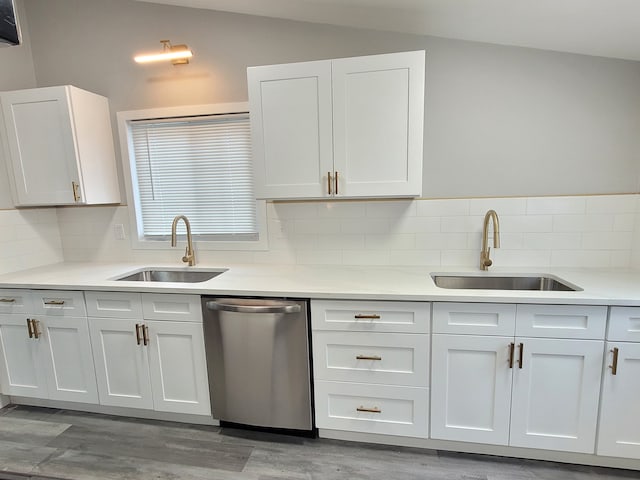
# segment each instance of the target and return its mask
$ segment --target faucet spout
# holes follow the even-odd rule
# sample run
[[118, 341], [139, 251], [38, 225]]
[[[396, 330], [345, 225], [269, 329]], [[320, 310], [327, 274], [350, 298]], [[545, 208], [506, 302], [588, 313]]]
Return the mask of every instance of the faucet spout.
[[187, 245], [186, 249], [185, 254], [182, 258], [182, 262], [188, 263], [189, 266], [193, 266], [196, 264], [195, 253], [193, 247], [190, 223], [187, 217], [183, 215], [179, 215], [174, 218], [172, 223], [171, 234], [171, 246], [175, 247], [177, 243], [177, 235], [176, 231], [178, 222], [179, 220], [183, 220], [185, 224], [186, 228], [187, 240]]
[[489, 222], [491, 221], [493, 225], [493, 244], [494, 248], [500, 248], [500, 232], [498, 216], [494, 210], [489, 210], [485, 215], [483, 225], [482, 249], [480, 256], [480, 269], [486, 271], [493, 263], [490, 257], [490, 248], [488, 245], [488, 238]]

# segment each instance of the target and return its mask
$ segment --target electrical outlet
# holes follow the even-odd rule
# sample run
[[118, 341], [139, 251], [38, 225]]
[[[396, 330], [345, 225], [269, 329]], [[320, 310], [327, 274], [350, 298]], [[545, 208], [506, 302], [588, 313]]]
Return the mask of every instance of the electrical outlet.
[[124, 240], [126, 237], [125, 233], [124, 226], [123, 224], [114, 224], [114, 236], [116, 240]]

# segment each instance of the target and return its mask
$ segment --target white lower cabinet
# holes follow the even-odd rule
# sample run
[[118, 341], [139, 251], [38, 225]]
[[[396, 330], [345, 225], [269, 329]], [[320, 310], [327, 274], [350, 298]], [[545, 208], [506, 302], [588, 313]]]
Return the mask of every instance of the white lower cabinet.
[[[561, 306], [554, 311], [550, 306], [539, 306], [542, 316], [554, 315], [562, 326], [563, 317], [569, 323], [578, 318], [589, 318], [589, 324], [595, 323], [602, 328], [594, 327], [592, 335], [601, 339], [586, 340], [583, 327], [574, 334], [581, 339], [563, 338], [539, 338], [516, 336], [441, 334], [448, 331], [447, 323], [436, 317], [441, 314], [451, 318], [458, 307], [457, 303], [434, 305], [431, 431], [431, 438], [449, 440], [585, 453], [594, 453], [604, 343], [603, 339], [607, 308], [595, 307], [578, 307], [574, 309]], [[523, 310], [526, 314], [520, 315], [515, 311], [515, 331], [532, 331], [531, 323], [538, 306], [528, 304]], [[490, 304], [478, 304], [479, 325], [485, 321]], [[541, 336], [548, 336], [554, 325], [548, 322], [541, 330]], [[466, 318], [473, 315], [469, 304], [464, 304], [462, 309]], [[558, 335], [571, 336], [572, 326]], [[488, 333], [495, 328], [493, 322], [486, 323]], [[502, 311], [504, 306], [498, 305], [497, 311]]]
[[101, 405], [149, 409], [153, 409], [153, 402], [150, 378], [148, 354], [142, 343], [141, 320], [102, 318], [90, 318], [90, 325], [91, 339], [94, 353], [100, 400]]
[[[6, 300], [16, 299], [12, 302], [4, 301], [0, 313], [0, 352], [4, 361], [2, 365], [0, 394], [85, 403], [98, 403], [97, 388], [87, 322], [81, 292], [37, 291], [24, 291], [17, 294], [28, 298], [27, 306], [20, 304], [15, 293], [1, 292], [0, 297]], [[3, 313], [13, 309], [21, 313]]]
[[610, 314], [603, 374], [603, 381], [597, 454], [607, 456], [640, 459], [640, 307], [612, 307]]
[[432, 338], [432, 356], [431, 437], [437, 439], [463, 441], [501, 445], [508, 445], [511, 401], [512, 371], [509, 367], [509, 357], [510, 347], [513, 337], [435, 334]]
[[[210, 415], [210, 407], [199, 295], [165, 295], [107, 292], [86, 292], [87, 304], [90, 317], [90, 326], [101, 405], [148, 409], [166, 412], [202, 415]], [[156, 305], [159, 309], [147, 309], [148, 305]], [[92, 318], [95, 313], [101, 317]], [[121, 318], [127, 316], [135, 318]]]
[[517, 356], [522, 359], [522, 364], [514, 369], [514, 374], [511, 415], [510, 442], [512, 446], [594, 454], [604, 341], [588, 340], [523, 338], [516, 337]]
[[347, 301], [329, 301], [317, 300], [311, 302], [315, 399], [316, 427], [323, 429], [428, 438], [429, 388], [429, 342], [430, 304], [413, 302]]

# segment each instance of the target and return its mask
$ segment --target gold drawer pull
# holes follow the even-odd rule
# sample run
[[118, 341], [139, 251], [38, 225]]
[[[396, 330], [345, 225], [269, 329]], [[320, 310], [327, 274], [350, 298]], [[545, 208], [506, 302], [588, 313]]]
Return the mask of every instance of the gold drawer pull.
[[514, 357], [515, 343], [511, 342], [509, 345], [509, 368], [512, 369], [514, 364]]
[[379, 319], [381, 318], [380, 315], [376, 314], [358, 314], [354, 315], [355, 320], [356, 319]]
[[33, 338], [33, 333], [32, 320], [28, 318], [26, 319], [28, 330], [28, 332], [29, 338]]
[[383, 357], [375, 355], [371, 356], [365, 355], [357, 355], [356, 358], [358, 360], [368, 360], [381, 361]]
[[328, 191], [328, 195], [332, 195], [332, 177], [331, 172], [328, 172], [327, 176], [328, 180], [327, 183]]
[[39, 339], [40, 335], [40, 333], [38, 329], [39, 323], [39, 321], [34, 319], [31, 319], [31, 322], [33, 331], [33, 335], [35, 339]]
[[356, 410], [359, 412], [378, 413], [382, 413], [381, 409], [377, 408], [379, 407], [374, 407], [370, 408], [362, 406], [358, 406]]
[[16, 301], [16, 299], [12, 298], [0, 298], [0, 302], [3, 303], [15, 303]]
[[148, 326], [144, 325], [142, 325], [143, 338], [143, 342], [144, 346], [148, 346], [149, 342], [149, 331]]
[[618, 347], [614, 347], [610, 352], [613, 354], [612, 365], [608, 365], [611, 370], [611, 374], [613, 375], [617, 375], [617, 371], [618, 361], [619, 350]]
[[73, 197], [75, 202], [79, 202], [81, 199], [81, 198], [78, 191], [79, 189], [79, 184], [73, 181], [72, 184]]
[[62, 300], [50, 300], [43, 303], [46, 305], [64, 305], [66, 301]]
[[141, 343], [141, 336], [140, 327], [141, 329], [142, 325], [136, 323], [135, 326], [136, 339], [137, 345], [140, 345]]

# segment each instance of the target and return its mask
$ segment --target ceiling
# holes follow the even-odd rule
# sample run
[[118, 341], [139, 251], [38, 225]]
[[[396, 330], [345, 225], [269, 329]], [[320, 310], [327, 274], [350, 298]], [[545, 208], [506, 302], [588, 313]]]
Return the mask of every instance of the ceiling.
[[640, 0], [635, 0], [137, 0], [147, 2], [192, 7], [319, 23], [443, 37], [626, 59], [640, 61]]

